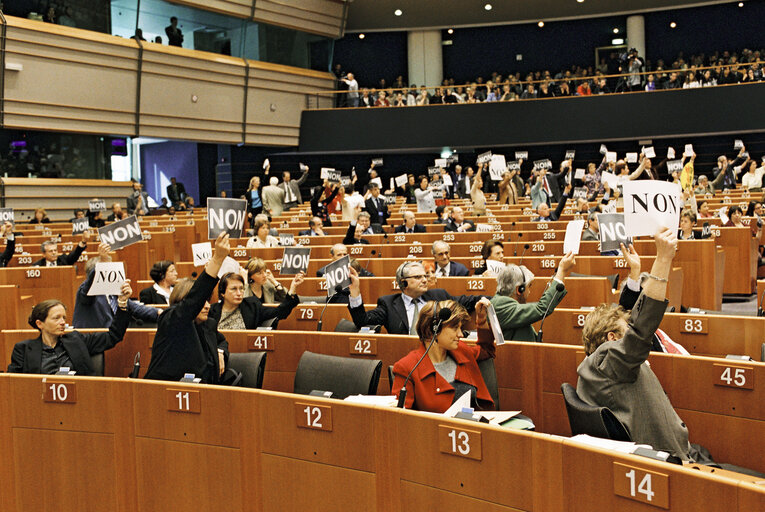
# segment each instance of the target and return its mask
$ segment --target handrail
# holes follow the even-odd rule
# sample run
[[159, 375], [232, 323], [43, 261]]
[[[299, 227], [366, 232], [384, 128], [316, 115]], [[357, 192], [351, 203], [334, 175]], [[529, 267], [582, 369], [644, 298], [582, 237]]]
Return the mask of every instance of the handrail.
[[[507, 78], [502, 82], [493, 84], [500, 87], [509, 83], [516, 84], [522, 87], [526, 87], [530, 84], [555, 83], [563, 81], [579, 82], [618, 78], [626, 78], [631, 76], [668, 75], [674, 72], [680, 75], [690, 72], [702, 72], [709, 69], [715, 69], [721, 72], [725, 68], [730, 68], [734, 71], [742, 67], [747, 68], [755, 64], [765, 65], [765, 61], [760, 60], [752, 62], [721, 65], [717, 64], [708, 66], [690, 66], [686, 68], [664, 69], [657, 71], [643, 71], [635, 73], [605, 74], [582, 76], [572, 76], [568, 78], [558, 79], [553, 78], [536, 80], [516, 80], [512, 82]], [[429, 91], [437, 89], [450, 89], [467, 88], [477, 83], [471, 82], [464, 84], [428, 86], [418, 86], [414, 89], [419, 92], [424, 87]], [[371, 94], [383, 91], [390, 93], [406, 92], [413, 89], [407, 86], [402, 88], [398, 87], [375, 88], [359, 88], [359, 95], [363, 89], [368, 90]], [[343, 90], [323, 91], [316, 94], [328, 94], [335, 95], [348, 93], [347, 89]], [[478, 85], [484, 88], [490, 80]]]

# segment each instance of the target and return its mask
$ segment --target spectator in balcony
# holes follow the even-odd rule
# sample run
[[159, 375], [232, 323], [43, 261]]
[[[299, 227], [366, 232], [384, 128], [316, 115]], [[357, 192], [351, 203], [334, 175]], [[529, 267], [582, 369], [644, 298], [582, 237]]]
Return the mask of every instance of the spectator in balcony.
[[65, 255], [58, 253], [58, 244], [51, 240], [41, 243], [41, 250], [43, 258], [32, 263], [32, 266], [42, 266], [49, 267], [69, 265], [74, 265], [78, 260], [80, 256], [85, 249], [90, 238], [90, 231], [87, 230], [82, 233], [80, 241], [70, 253]]
[[646, 84], [644, 88], [646, 92], [651, 92], [656, 91], [657, 87], [654, 74], [653, 75], [652, 73], [647, 75], [647, 79]]
[[703, 77], [701, 81], [703, 87], [716, 86], [717, 82], [716, 78], [710, 69], [706, 69], [703, 74]]
[[612, 92], [609, 86], [607, 81], [605, 77], [601, 77], [596, 80], [594, 85], [592, 86], [592, 90], [593, 94], [599, 95], [604, 94], [609, 94]]
[[564, 81], [562, 82], [561, 82], [558, 88], [557, 96], [571, 96], [572, 94], [570, 88], [569, 82], [568, 81]]
[[701, 82], [696, 78], [696, 74], [691, 70], [686, 76], [686, 78], [683, 84], [684, 89], [701, 87]]
[[528, 83], [527, 87], [521, 95], [521, 99], [533, 99], [537, 98], [537, 92], [535, 88], [533, 83]]
[[416, 98], [416, 103], [418, 106], [427, 105], [429, 104], [430, 96], [427, 90], [426, 86], [422, 85], [419, 92]]
[[43, 21], [49, 23], [56, 24], [57, 20], [55, 9], [52, 5], [47, 9], [46, 13], [43, 18]]
[[142, 29], [138, 28], [135, 30], [135, 34], [130, 38], [139, 41], [146, 41], [146, 40], [143, 36]]
[[58, 24], [63, 26], [76, 27], [76, 24], [73, 17], [73, 11], [71, 6], [68, 5], [63, 8], [63, 13], [59, 16], [58, 20]]
[[107, 217], [107, 221], [110, 222], [118, 221], [128, 217], [128, 214], [122, 208], [120, 203], [116, 202], [112, 204], [111, 210], [112, 208], [112, 213]]
[[407, 106], [406, 105], [406, 100], [402, 92], [401, 92], [396, 93], [396, 94], [392, 104], [392, 106], [399, 107]]
[[683, 83], [679, 77], [677, 72], [674, 71], [670, 73], [669, 78], [664, 85], [664, 89], [675, 89], [682, 88]]
[[347, 99], [348, 107], [355, 108], [359, 106], [359, 86], [357, 81], [356, 81], [353, 73], [347, 73], [346, 77], [339, 79], [346, 84], [348, 92], [347, 95]]
[[165, 28], [165, 32], [168, 38], [168, 44], [172, 46], [182, 47], [184, 39], [182, 32], [178, 27], [178, 18], [174, 16], [170, 18], [170, 25]]
[[6, 267], [11, 260], [15, 252], [15, 238], [12, 225], [8, 220], [4, 224], [0, 225], [0, 237], [5, 236], [6, 240], [6, 246], [4, 252], [0, 256], [0, 267]]
[[362, 91], [358, 106], [365, 107], [371, 107], [375, 106], [375, 102], [374, 98], [370, 94], [369, 89], [363, 87]]
[[580, 96], [587, 96], [592, 95], [592, 91], [590, 88], [590, 84], [589, 80], [584, 80], [577, 88], [577, 95]]
[[516, 98], [516, 93], [512, 91], [509, 83], [504, 83], [502, 89], [502, 94], [498, 101], [514, 101]]
[[627, 68], [629, 75], [627, 82], [630, 91], [639, 91], [641, 88], [641, 83], [642, 81], [640, 73], [644, 65], [644, 60], [639, 55], [637, 49], [631, 48], [628, 53], [627, 59]]
[[170, 184], [166, 188], [167, 196], [171, 205], [178, 208], [185, 198], [186, 194], [185, 188], [183, 184], [177, 181], [175, 177], [170, 177]]
[[382, 106], [386, 107], [390, 106], [390, 103], [388, 99], [387, 100], [387, 95], [385, 90], [381, 90], [378, 94], [377, 100], [376, 100], [374, 105], [377, 107], [381, 107]]
[[443, 104], [444, 102], [444, 98], [442, 90], [440, 87], [436, 87], [434, 92], [433, 94], [429, 99], [429, 104]]
[[52, 222], [48, 217], [45, 208], [36, 208], [34, 214], [33, 218], [28, 222], [31, 224], [44, 224]]

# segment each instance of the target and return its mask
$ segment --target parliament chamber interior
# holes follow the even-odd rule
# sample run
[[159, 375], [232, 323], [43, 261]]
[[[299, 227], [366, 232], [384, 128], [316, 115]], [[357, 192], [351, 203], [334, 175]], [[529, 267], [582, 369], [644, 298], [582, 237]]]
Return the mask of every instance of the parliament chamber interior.
[[765, 0], [703, 2], [679, 0], [508, 2], [418, 2], [410, 0], [11, 0], [0, 4], [0, 441], [0, 511], [156, 511], [161, 510], [378, 511], [765, 511], [765, 338], [765, 118]]

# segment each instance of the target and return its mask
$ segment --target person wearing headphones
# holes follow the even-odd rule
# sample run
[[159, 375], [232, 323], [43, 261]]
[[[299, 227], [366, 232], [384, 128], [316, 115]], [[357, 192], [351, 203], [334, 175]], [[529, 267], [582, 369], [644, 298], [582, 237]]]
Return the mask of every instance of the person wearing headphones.
[[139, 296], [140, 301], [145, 304], [167, 304], [174, 285], [178, 279], [178, 273], [173, 261], [164, 260], [155, 263], [150, 271], [150, 276], [155, 284], [140, 291]]
[[360, 284], [358, 272], [352, 268], [350, 269], [349, 308], [354, 324], [359, 328], [369, 325], [383, 325], [389, 334], [410, 335], [417, 335], [416, 327], [419, 314], [426, 302], [435, 300], [442, 301], [450, 300], [458, 302], [468, 313], [472, 313], [482, 296], [478, 295], [469, 295], [453, 296], [444, 290], [439, 288], [428, 290], [427, 272], [421, 262], [408, 261], [397, 267], [395, 279], [402, 293], [388, 295], [378, 298], [377, 307], [369, 311], [365, 311], [360, 291]]
[[[570, 274], [575, 264], [575, 257], [573, 253], [568, 253], [562, 258], [556, 273], [538, 302], [527, 303], [530, 287], [535, 275], [523, 265], [519, 266], [514, 264], [508, 265], [500, 271], [497, 277], [497, 288], [495, 296], [491, 299], [505, 339], [511, 341], [536, 341], [537, 335], [532, 325], [546, 317], [560, 302], [566, 294], [565, 285], [565, 280]], [[558, 285], [563, 287], [559, 292]]]
[[255, 296], [244, 299], [245, 281], [241, 274], [230, 272], [221, 277], [218, 287], [219, 302], [210, 306], [209, 317], [215, 321], [219, 329], [235, 330], [250, 329], [256, 329], [264, 322], [273, 318], [284, 319], [290, 314], [299, 301], [296, 291], [305, 278], [305, 274], [301, 272], [295, 276], [286, 296], [277, 307], [263, 306], [262, 302]]
[[[477, 410], [494, 410], [494, 405], [477, 363], [495, 357], [494, 338], [486, 327], [487, 319], [486, 310], [489, 302], [485, 297], [475, 304], [478, 329], [478, 344], [469, 346], [460, 340], [463, 325], [471, 318], [460, 304], [452, 300], [427, 302], [423, 307], [416, 324], [416, 332], [421, 342], [420, 346], [395, 363], [393, 368], [394, 378], [392, 393], [398, 397], [408, 375], [412, 372], [410, 379], [406, 384], [408, 392], [404, 404], [404, 408], [439, 413], [445, 412], [456, 399], [469, 392], [471, 397], [471, 406]], [[450, 312], [449, 318], [439, 323], [439, 313], [442, 309]], [[435, 334], [436, 341], [424, 355]], [[423, 362], [416, 366], [421, 357]]]

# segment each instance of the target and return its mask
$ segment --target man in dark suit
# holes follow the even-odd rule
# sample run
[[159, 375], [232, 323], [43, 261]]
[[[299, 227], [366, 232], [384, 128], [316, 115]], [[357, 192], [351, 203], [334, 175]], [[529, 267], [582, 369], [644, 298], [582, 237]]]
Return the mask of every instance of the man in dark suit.
[[179, 182], [177, 182], [175, 177], [171, 177], [170, 180], [171, 183], [166, 188], [168, 200], [169, 200], [171, 205], [176, 208], [180, 208], [184, 201], [186, 196], [185, 188], [183, 184]]
[[345, 236], [342, 243], [346, 245], [369, 244], [369, 240], [362, 238], [362, 234], [364, 230], [363, 225], [356, 221], [351, 221]]
[[129, 315], [127, 311], [127, 301], [132, 292], [129, 282], [125, 282], [122, 287], [114, 320], [110, 322], [108, 332], [83, 334], [76, 331], [66, 332], [66, 309], [59, 300], [47, 300], [37, 304], [33, 309], [29, 319], [29, 324], [41, 333], [37, 338], [19, 342], [14, 346], [8, 370], [9, 373], [54, 374], [62, 367], [68, 367], [79, 375], [95, 375], [91, 360], [91, 356], [105, 351], [113, 347], [122, 340], [129, 323]]
[[469, 275], [469, 269], [460, 263], [450, 261], [450, 248], [449, 244], [443, 241], [435, 241], [432, 246], [431, 251], [434, 257], [435, 267], [435, 275], [438, 277], [463, 277]]
[[46, 241], [41, 244], [41, 250], [43, 254], [43, 258], [33, 263], [32, 266], [45, 266], [47, 267], [73, 265], [77, 261], [84, 250], [90, 237], [90, 231], [87, 230], [82, 233], [82, 238], [73, 251], [66, 255], [60, 255], [58, 252], [58, 244], [53, 241]]
[[464, 212], [461, 207], [454, 207], [450, 217], [444, 227], [444, 231], [449, 232], [464, 232], [475, 231], [475, 226], [473, 222], [464, 218]]
[[312, 217], [309, 221], [309, 230], [301, 230], [298, 234], [298, 236], [325, 236], [323, 229], [323, 222], [321, 218], [317, 217]]
[[351, 268], [351, 279], [349, 303], [349, 309], [355, 325], [359, 328], [368, 325], [383, 325], [388, 333], [401, 335], [416, 334], [415, 328], [419, 312], [427, 301], [439, 300], [453, 300], [459, 302], [470, 314], [475, 310], [475, 306], [482, 296], [461, 295], [456, 297], [451, 295], [442, 289], [427, 290], [427, 277], [426, 272], [422, 264], [418, 262], [407, 262], [398, 267], [396, 274], [396, 281], [403, 293], [380, 297], [377, 302], [377, 307], [369, 311], [365, 311], [361, 295], [359, 277], [357, 272]]
[[112, 212], [107, 218], [107, 222], [112, 222], [122, 220], [128, 217], [128, 214], [122, 208], [120, 202], [112, 203]]
[[559, 201], [555, 211], [552, 211], [547, 203], [542, 203], [537, 206], [538, 217], [534, 220], [537, 222], [547, 222], [559, 220], [571, 191], [571, 185], [566, 185], [564, 192]]
[[174, 46], [181, 47], [184, 39], [182, 32], [178, 27], [178, 18], [174, 16], [170, 18], [170, 25], [165, 28], [165, 31], [168, 38], [168, 45]]
[[388, 208], [383, 197], [380, 196], [380, 190], [379, 185], [375, 182], [369, 184], [369, 189], [372, 196], [365, 201], [365, 207], [366, 211], [370, 216], [370, 221], [374, 224], [385, 225], [389, 216]]
[[133, 180], [133, 191], [127, 199], [127, 209], [129, 214], [134, 214], [140, 216], [148, 215], [150, 213], [149, 204], [149, 197], [148, 193], [142, 190], [142, 183]]
[[[101, 243], [99, 247], [99, 255], [88, 260], [86, 267], [86, 279], [82, 282], [77, 291], [74, 311], [72, 318], [72, 325], [76, 328], [104, 328], [111, 324], [116, 313], [118, 297], [105, 295], [89, 296], [88, 293], [94, 280], [96, 263], [111, 261], [109, 244]], [[126, 307], [131, 316], [145, 323], [153, 324], [157, 322], [159, 314], [157, 309], [143, 305], [133, 300], [128, 300]]]
[[405, 211], [403, 215], [403, 221], [404, 221], [402, 225], [396, 226], [395, 231], [397, 233], [422, 233], [426, 232], [425, 226], [417, 223], [414, 213], [410, 211]]

